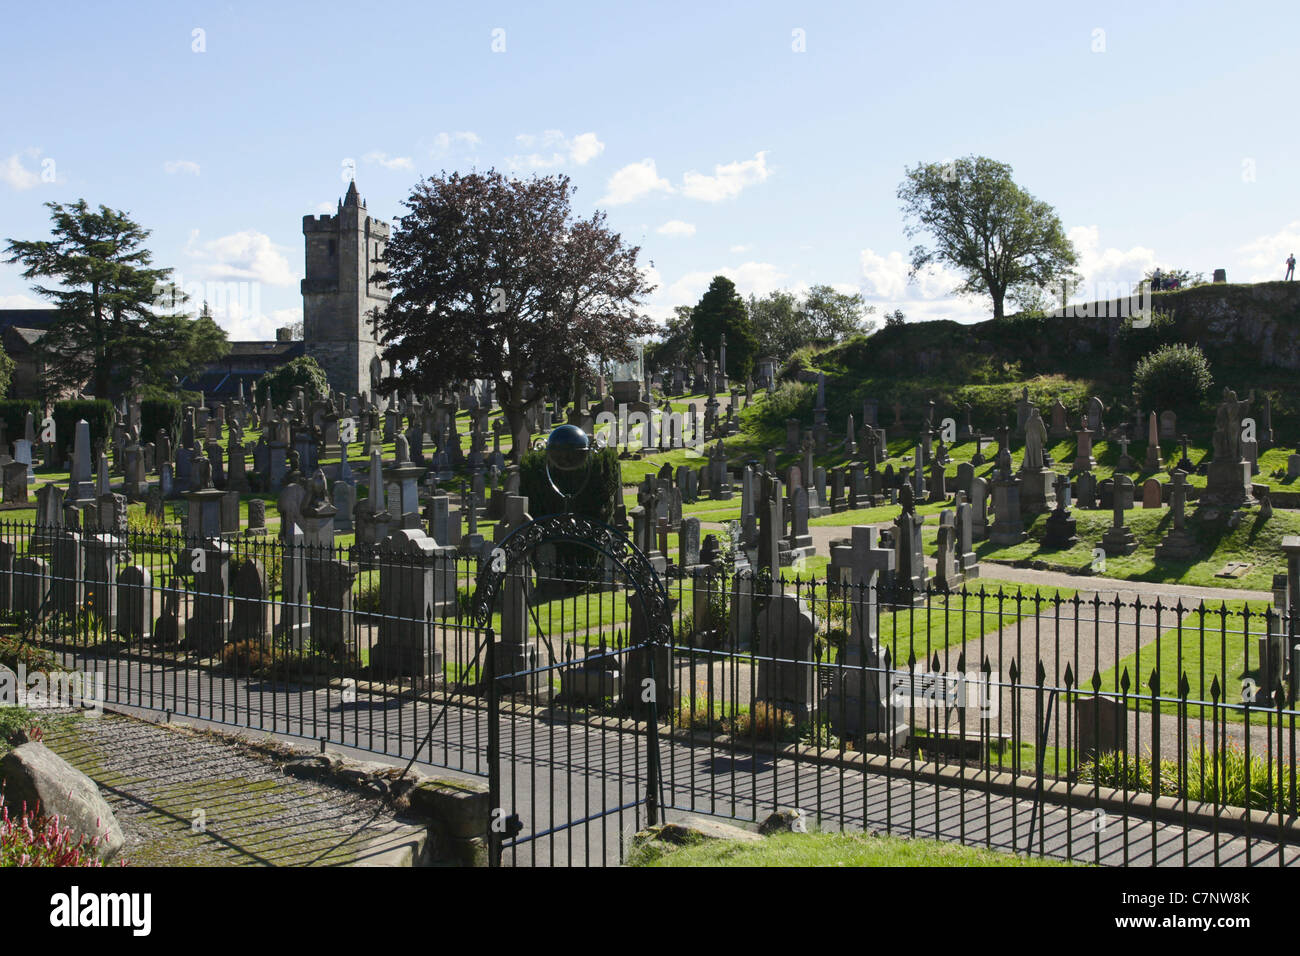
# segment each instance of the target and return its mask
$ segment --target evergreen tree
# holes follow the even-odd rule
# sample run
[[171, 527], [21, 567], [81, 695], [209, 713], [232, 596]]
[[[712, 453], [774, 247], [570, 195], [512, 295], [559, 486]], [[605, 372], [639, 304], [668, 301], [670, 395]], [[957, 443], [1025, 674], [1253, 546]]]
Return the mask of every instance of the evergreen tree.
[[757, 354], [758, 344], [745, 304], [731, 281], [723, 276], [716, 276], [692, 312], [692, 341], [707, 354], [717, 355], [724, 332], [726, 336], [727, 375], [741, 381], [750, 374]]

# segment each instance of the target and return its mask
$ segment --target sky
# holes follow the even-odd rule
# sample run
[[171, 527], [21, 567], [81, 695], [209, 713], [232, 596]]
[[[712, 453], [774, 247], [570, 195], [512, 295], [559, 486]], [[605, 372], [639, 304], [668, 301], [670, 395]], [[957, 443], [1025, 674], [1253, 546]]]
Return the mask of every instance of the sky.
[[[944, 318], [970, 323], [990, 316], [988, 300], [953, 297], [954, 276], [940, 272], [908, 280], [908, 240], [896, 193], [906, 167], [978, 153], [1011, 165], [1016, 183], [1054, 207], [1079, 253], [1084, 292], [1134, 282], [1155, 265], [1206, 273], [1225, 267], [1230, 282], [1281, 279], [1287, 254], [1300, 251], [1296, 38], [1300, 17], [1295, 4], [1121, 3], [517, 3], [261, 3], [11, 4], [0, 37], [0, 240], [47, 238], [50, 202], [86, 201], [126, 211], [148, 230], [156, 264], [173, 268], [183, 288], [213, 292], [218, 319], [234, 339], [271, 338], [276, 327], [301, 320], [302, 216], [333, 212], [353, 175], [372, 215], [393, 220], [421, 176], [494, 168], [519, 176], [565, 174], [575, 184], [574, 214], [604, 210], [658, 287], [643, 305], [657, 319], [696, 302], [714, 275], [727, 275], [745, 295], [824, 284], [862, 293], [878, 315], [902, 308], [909, 321]], [[0, 309], [43, 306], [16, 266], [0, 263]]]

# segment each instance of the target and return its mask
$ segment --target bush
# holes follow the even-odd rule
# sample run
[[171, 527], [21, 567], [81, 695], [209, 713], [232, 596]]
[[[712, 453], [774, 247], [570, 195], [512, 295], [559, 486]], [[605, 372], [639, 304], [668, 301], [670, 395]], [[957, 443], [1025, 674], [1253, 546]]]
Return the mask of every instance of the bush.
[[24, 435], [26, 416], [29, 410], [33, 415], [35, 432], [39, 438], [40, 422], [42, 415], [42, 409], [40, 403], [33, 399], [6, 399], [0, 401], [0, 418], [4, 421], [6, 428], [6, 438], [9, 443], [21, 439]]
[[[571, 504], [572, 512], [612, 526], [617, 507], [622, 501], [621, 468], [615, 448], [590, 451], [587, 481], [577, 493]], [[520, 462], [520, 494], [528, 498], [530, 514], [536, 517], [560, 513], [565, 510], [565, 503], [551, 486], [546, 473], [546, 454], [544, 450], [533, 450], [524, 454]], [[577, 574], [580, 568], [593, 568], [597, 566], [596, 552], [585, 546], [560, 542], [555, 545], [555, 562], [569, 573]]]
[[[95, 447], [107, 448], [115, 417], [115, 410], [112, 402], [104, 399], [78, 399], [56, 402], [53, 409], [56, 432], [56, 446], [73, 448], [75, 440], [75, 427], [77, 422], [83, 419], [89, 424], [92, 455]], [[92, 471], [98, 463], [92, 458]]]
[[[573, 512], [611, 525], [622, 494], [621, 469], [616, 450], [612, 447], [590, 452], [587, 481], [575, 496], [571, 506]], [[552, 488], [546, 474], [546, 454], [544, 450], [532, 450], [524, 454], [520, 462], [520, 494], [529, 499], [529, 511], [534, 517], [559, 513], [565, 510], [565, 502]]]
[[1179, 343], [1163, 346], [1139, 360], [1134, 370], [1134, 382], [1140, 400], [1146, 409], [1156, 411], [1173, 409], [1189, 411], [1199, 405], [1208, 393], [1213, 381], [1208, 360], [1198, 346]]
[[37, 809], [22, 808], [21, 813], [12, 813], [0, 793], [0, 867], [97, 867], [102, 865], [94, 850], [96, 840], [75, 836], [71, 827], [62, 826], [58, 816], [46, 818], [38, 815]]
[[292, 399], [294, 389], [301, 385], [305, 390], [307, 403], [328, 394], [329, 387], [325, 373], [313, 357], [303, 355], [264, 375], [258, 380], [256, 396], [259, 405], [270, 399], [279, 405]]
[[788, 419], [810, 420], [815, 399], [816, 388], [812, 383], [784, 382], [773, 391], [764, 402], [763, 416], [772, 426], [778, 426], [783, 430]]
[[141, 430], [140, 441], [145, 442], [156, 441], [159, 430], [166, 430], [169, 436], [174, 439], [179, 435], [184, 403], [181, 398], [172, 396], [166, 397], [156, 396], [144, 398], [141, 402]]

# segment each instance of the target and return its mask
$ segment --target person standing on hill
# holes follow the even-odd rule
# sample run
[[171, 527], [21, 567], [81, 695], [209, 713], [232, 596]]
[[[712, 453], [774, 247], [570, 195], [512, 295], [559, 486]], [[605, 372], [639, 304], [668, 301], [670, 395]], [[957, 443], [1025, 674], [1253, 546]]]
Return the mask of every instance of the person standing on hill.
[[1284, 281], [1288, 281], [1293, 280], [1296, 260], [1293, 253], [1291, 253], [1286, 261], [1287, 268]]

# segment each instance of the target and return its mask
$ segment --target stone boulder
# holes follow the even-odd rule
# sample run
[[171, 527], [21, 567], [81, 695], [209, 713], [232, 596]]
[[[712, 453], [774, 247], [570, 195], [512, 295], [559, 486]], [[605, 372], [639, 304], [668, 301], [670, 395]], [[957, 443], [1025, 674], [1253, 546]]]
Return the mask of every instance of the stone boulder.
[[0, 760], [0, 780], [6, 804], [12, 813], [21, 811], [24, 804], [30, 809], [38, 808], [43, 815], [57, 815], [63, 825], [87, 840], [98, 840], [93, 848], [101, 860], [109, 860], [121, 850], [124, 838], [118, 822], [93, 781], [41, 743], [29, 742], [15, 748]]

